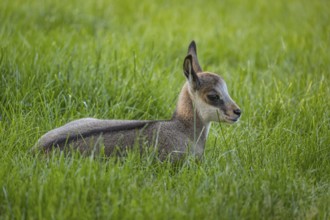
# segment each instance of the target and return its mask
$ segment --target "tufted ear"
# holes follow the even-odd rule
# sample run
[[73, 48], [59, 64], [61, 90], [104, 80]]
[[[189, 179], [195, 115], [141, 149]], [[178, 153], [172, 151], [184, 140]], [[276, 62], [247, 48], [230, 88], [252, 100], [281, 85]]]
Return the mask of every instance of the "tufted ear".
[[190, 55], [187, 55], [184, 61], [183, 66], [183, 70], [186, 77], [187, 78], [190, 85], [194, 90], [198, 90], [200, 87], [200, 82], [196, 72], [195, 71], [193, 67], [193, 56], [189, 54]]
[[194, 70], [196, 73], [201, 72], [202, 72], [202, 69], [199, 64], [197, 54], [197, 49], [195, 41], [192, 41], [189, 46], [188, 49], [188, 55], [191, 55], [192, 57], [192, 66]]

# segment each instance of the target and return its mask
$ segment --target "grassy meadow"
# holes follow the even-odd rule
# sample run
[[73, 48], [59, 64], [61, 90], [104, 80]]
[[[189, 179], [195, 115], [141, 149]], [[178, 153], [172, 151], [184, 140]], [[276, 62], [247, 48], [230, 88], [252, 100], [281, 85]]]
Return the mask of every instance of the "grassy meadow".
[[[330, 219], [330, 2], [326, 0], [286, 0], [270, 1], [258, 0], [190, 1], [84, 0], [53, 1], [49, 0], [1, 0], [0, 6], [0, 219], [325, 219]], [[207, 143], [203, 160], [198, 162], [189, 157], [178, 167], [167, 162], [155, 162], [152, 156], [141, 157], [132, 151], [124, 161], [112, 158], [55, 155], [33, 155], [29, 151], [40, 136], [49, 130], [75, 119], [86, 117], [132, 119], [170, 119], [175, 108], [177, 97], [185, 80], [182, 70], [182, 64], [191, 39], [196, 40], [200, 64], [203, 69], [220, 74], [227, 82], [229, 93], [244, 112], [240, 122], [233, 125], [213, 123]]]

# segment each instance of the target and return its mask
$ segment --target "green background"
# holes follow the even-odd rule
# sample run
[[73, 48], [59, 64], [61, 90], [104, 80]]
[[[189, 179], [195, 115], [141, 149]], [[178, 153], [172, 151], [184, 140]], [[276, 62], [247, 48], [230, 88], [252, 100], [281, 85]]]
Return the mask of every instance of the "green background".
[[[0, 8], [0, 219], [330, 219], [330, 119], [329, 115], [330, 91], [330, 1], [288, 0], [269, 1], [259, 0], [205, 1], [201, 0], [179, 1], [124, 1], [87, 0], [83, 1], [19, 0], [1, 0]], [[29, 151], [40, 136], [49, 130], [75, 119], [86, 117], [132, 119], [169, 119], [174, 111], [178, 94], [185, 80], [182, 71], [182, 65], [189, 42], [194, 39], [197, 43], [200, 63], [203, 69], [218, 73], [226, 80], [230, 94], [244, 112], [240, 122], [232, 126], [214, 123], [210, 131], [203, 161], [197, 162], [190, 157], [180, 166], [174, 166], [167, 162], [155, 162], [151, 156], [140, 158], [134, 151], [122, 162], [110, 159], [53, 154], [48, 157], [32, 155]]]

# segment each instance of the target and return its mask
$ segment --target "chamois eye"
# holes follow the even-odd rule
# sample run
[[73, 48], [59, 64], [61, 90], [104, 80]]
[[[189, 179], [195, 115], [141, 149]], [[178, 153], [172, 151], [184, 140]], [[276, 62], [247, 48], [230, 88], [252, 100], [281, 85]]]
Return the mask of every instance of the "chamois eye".
[[220, 99], [219, 95], [215, 94], [209, 94], [211, 95], [207, 95], [208, 99], [213, 102], [219, 101]]

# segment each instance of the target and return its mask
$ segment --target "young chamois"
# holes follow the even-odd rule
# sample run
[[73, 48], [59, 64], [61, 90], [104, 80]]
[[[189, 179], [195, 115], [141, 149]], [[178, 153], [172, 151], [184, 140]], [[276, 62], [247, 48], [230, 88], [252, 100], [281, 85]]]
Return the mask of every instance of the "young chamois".
[[103, 120], [91, 118], [85, 118], [73, 121], [63, 126], [50, 131], [41, 137], [37, 142], [36, 147], [47, 152], [54, 148], [58, 148], [63, 151], [67, 146], [85, 153], [95, 150], [98, 151], [104, 147], [104, 153], [108, 156], [115, 154], [122, 153], [135, 146], [139, 147], [141, 152], [143, 152], [143, 147], [148, 146], [157, 149], [159, 157], [162, 160], [169, 156], [175, 160], [180, 158], [188, 152], [200, 157], [203, 153], [211, 122], [220, 122], [235, 123], [240, 117], [241, 111], [237, 105], [231, 98], [228, 93], [225, 81], [219, 76], [210, 72], [203, 72], [198, 62], [197, 55], [196, 45], [193, 40], [188, 47], [188, 55], [184, 58], [183, 71], [187, 80], [180, 93], [176, 109], [171, 119], [162, 121], [120, 120]]

